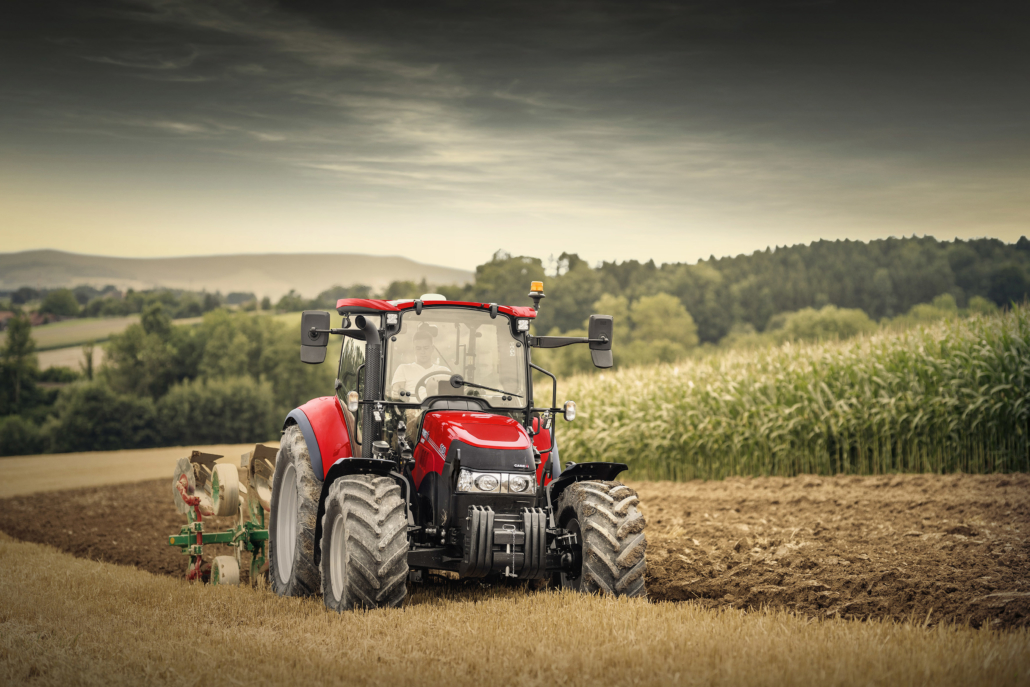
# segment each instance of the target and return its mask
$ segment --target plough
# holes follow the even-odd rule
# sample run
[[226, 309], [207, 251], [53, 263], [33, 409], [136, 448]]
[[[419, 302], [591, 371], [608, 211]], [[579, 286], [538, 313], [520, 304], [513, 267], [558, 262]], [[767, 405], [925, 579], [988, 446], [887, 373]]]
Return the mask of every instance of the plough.
[[[250, 554], [249, 580], [253, 585], [266, 568], [268, 534], [267, 519], [271, 506], [271, 487], [278, 450], [259, 444], [252, 451], [242, 455], [239, 468], [229, 463], [215, 463], [224, 456], [193, 451], [190, 457], [178, 460], [173, 477], [173, 497], [177, 510], [188, 518], [177, 535], [168, 536], [168, 545], [179, 547], [184, 555], [189, 555], [186, 580], [208, 582], [215, 584], [240, 584], [240, 564], [246, 552]], [[229, 531], [205, 532], [204, 517], [237, 516], [236, 525]], [[209, 544], [225, 544], [235, 548], [235, 555], [215, 556], [209, 566], [204, 563], [204, 546]]]

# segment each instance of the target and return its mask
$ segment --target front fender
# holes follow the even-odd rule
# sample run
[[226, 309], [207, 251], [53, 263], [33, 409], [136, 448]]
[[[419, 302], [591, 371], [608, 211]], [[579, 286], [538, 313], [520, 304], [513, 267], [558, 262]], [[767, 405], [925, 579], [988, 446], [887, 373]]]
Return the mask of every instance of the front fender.
[[342, 458], [351, 458], [353, 454], [347, 422], [339, 399], [335, 396], [315, 398], [287, 414], [283, 428], [293, 423], [299, 426], [309, 452], [313, 472], [320, 480], [324, 478], [332, 465]]

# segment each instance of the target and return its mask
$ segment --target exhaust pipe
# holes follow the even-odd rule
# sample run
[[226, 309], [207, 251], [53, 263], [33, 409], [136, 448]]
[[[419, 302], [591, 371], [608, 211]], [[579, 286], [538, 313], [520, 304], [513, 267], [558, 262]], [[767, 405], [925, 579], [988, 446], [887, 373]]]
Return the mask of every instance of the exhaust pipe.
[[[364, 332], [366, 345], [365, 353], [364, 388], [364, 400], [379, 400], [381, 396], [380, 382], [381, 376], [381, 342], [378, 329], [373, 319], [358, 315], [354, 320], [355, 326]], [[381, 423], [376, 421], [370, 408], [366, 407], [362, 415], [362, 458], [373, 458], [373, 442], [379, 438], [381, 431]]]

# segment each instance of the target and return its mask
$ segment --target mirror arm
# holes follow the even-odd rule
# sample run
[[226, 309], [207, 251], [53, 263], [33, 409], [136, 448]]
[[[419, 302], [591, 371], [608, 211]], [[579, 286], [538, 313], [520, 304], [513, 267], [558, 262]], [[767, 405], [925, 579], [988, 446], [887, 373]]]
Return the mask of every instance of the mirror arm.
[[584, 343], [591, 344], [595, 343], [600, 344], [607, 344], [610, 340], [604, 336], [597, 338], [577, 337], [537, 336], [528, 336], [529, 346], [539, 348], [554, 348], [563, 347], [568, 345]]
[[308, 335], [312, 340], [317, 339], [318, 335], [325, 333], [336, 335], [344, 335], [348, 334], [348, 330], [338, 328], [320, 329], [313, 327], [308, 330]]

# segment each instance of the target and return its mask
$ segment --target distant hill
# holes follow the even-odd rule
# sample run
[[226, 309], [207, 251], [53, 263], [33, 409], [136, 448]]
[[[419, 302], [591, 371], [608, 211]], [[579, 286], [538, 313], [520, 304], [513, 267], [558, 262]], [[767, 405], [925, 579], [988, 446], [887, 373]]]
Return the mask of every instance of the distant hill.
[[120, 289], [133, 288], [138, 290], [159, 287], [215, 292], [252, 292], [259, 297], [270, 296], [274, 301], [291, 289], [311, 298], [333, 285], [349, 286], [364, 284], [380, 290], [395, 280], [427, 281], [430, 285], [463, 284], [472, 280], [474, 274], [469, 271], [419, 263], [402, 257], [349, 254], [285, 254], [229, 255], [165, 258], [122, 258], [76, 254], [53, 250], [36, 250], [14, 253], [0, 253], [0, 290], [13, 290], [23, 286], [38, 288], [73, 287], [79, 285], [103, 286], [111, 283]]

